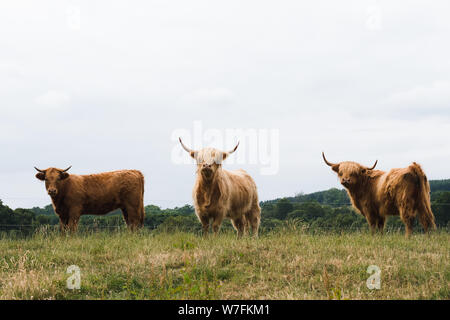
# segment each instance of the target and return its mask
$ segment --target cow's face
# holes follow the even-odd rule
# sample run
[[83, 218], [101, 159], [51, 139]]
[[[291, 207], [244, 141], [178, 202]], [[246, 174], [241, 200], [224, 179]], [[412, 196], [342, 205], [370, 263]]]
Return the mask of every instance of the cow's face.
[[197, 165], [198, 173], [200, 173], [205, 180], [211, 180], [215, 175], [221, 166], [222, 162], [226, 157], [223, 152], [216, 149], [210, 148], [206, 148], [201, 150], [195, 154], [195, 158]]
[[180, 142], [183, 148], [189, 153], [191, 157], [195, 159], [197, 163], [197, 172], [202, 175], [205, 180], [212, 180], [216, 174], [218, 170], [220, 170], [223, 159], [224, 160], [238, 148], [239, 142], [235, 148], [227, 152], [222, 151], [212, 148], [205, 148], [199, 151], [197, 151], [187, 148], [183, 143], [180, 137]]
[[371, 168], [366, 167], [359, 164], [355, 162], [347, 161], [339, 163], [330, 163], [325, 157], [324, 153], [322, 153], [325, 163], [331, 167], [333, 171], [337, 173], [339, 178], [342, 185], [347, 188], [351, 188], [356, 185], [363, 180], [367, 176], [369, 172], [375, 168], [377, 164], [377, 160]]
[[46, 189], [49, 195], [53, 197], [57, 195], [60, 189], [62, 181], [68, 178], [70, 174], [66, 172], [70, 169], [70, 167], [64, 170], [55, 168], [49, 168], [45, 170], [35, 169], [39, 171], [36, 175], [36, 178], [45, 182]]
[[344, 187], [349, 188], [358, 184], [358, 182], [367, 174], [367, 169], [357, 163], [353, 162], [342, 162], [337, 166], [331, 168], [337, 173], [341, 183]]

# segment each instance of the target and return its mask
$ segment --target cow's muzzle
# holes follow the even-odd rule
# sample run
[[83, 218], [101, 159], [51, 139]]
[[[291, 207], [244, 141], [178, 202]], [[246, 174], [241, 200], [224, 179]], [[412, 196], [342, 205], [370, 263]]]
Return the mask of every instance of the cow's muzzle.
[[57, 190], [55, 189], [48, 189], [48, 194], [51, 196], [55, 196], [57, 194]]
[[350, 180], [345, 180], [344, 178], [341, 182], [341, 184], [345, 187], [349, 187], [351, 185]]
[[213, 170], [209, 167], [203, 167], [201, 171], [202, 175], [206, 178], [211, 178], [213, 174]]

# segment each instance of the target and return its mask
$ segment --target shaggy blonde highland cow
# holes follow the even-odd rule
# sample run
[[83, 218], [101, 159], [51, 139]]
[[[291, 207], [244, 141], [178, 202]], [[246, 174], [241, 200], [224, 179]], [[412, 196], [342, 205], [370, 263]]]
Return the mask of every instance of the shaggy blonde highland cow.
[[239, 143], [230, 151], [226, 152], [211, 148], [207, 148], [197, 151], [190, 149], [185, 146], [180, 138], [179, 140], [182, 146], [197, 163], [197, 175], [193, 190], [193, 198], [196, 215], [202, 224], [203, 228], [203, 234], [206, 235], [209, 231], [210, 223], [214, 233], [217, 234], [224, 218], [230, 218], [239, 238], [246, 232], [248, 227], [251, 227], [253, 235], [257, 237], [260, 220], [260, 216], [261, 210], [258, 201], [257, 187], [253, 179], [243, 170], [229, 171], [222, 168], [222, 161], [226, 159], [229, 155], [236, 151]]
[[348, 161], [339, 163], [331, 163], [325, 157], [324, 152], [322, 154], [325, 163], [329, 166], [337, 173], [341, 183], [346, 189], [353, 205], [366, 219], [373, 234], [378, 229], [383, 232], [387, 216], [392, 215], [399, 215], [406, 227], [406, 236], [409, 237], [412, 232], [414, 219], [415, 221], [416, 214], [425, 231], [436, 228], [430, 202], [430, 188], [427, 178], [420, 165], [414, 162], [406, 168], [392, 169], [388, 172], [374, 169], [378, 161], [370, 168], [361, 165], [355, 162]]

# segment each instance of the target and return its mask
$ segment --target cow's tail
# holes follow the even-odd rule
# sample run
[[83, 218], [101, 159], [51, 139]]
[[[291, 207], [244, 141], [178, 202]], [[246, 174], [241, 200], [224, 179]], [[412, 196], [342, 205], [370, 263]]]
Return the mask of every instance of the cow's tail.
[[145, 179], [143, 174], [140, 172], [139, 171], [141, 178], [140, 180], [141, 184], [142, 198], [140, 212], [140, 221], [139, 219], [140, 226], [143, 226], [144, 224], [145, 215], [144, 198], [144, 197]]
[[418, 190], [416, 201], [416, 210], [419, 216], [419, 220], [426, 231], [431, 228], [432, 230], [436, 229], [435, 221], [434, 216], [431, 209], [430, 198], [430, 188], [429, 183], [425, 174], [420, 165], [414, 162], [409, 167], [416, 177]]

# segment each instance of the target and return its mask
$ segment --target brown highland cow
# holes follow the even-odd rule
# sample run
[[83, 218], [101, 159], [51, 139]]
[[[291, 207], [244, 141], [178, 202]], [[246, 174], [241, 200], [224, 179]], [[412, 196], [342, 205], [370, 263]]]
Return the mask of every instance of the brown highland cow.
[[55, 168], [50, 168], [43, 170], [34, 167], [38, 172], [36, 178], [45, 182], [45, 186], [48, 193], [51, 198], [54, 210], [60, 219], [60, 226], [62, 231], [67, 230], [76, 231], [79, 219], [81, 215], [104, 215], [116, 209], [121, 209], [126, 223], [129, 228], [133, 230], [143, 225], [145, 215], [143, 202], [144, 186], [144, 179], [143, 175], [140, 171], [132, 170], [124, 170], [88, 175], [80, 175], [70, 174], [67, 172], [71, 167], [64, 170]]
[[212, 223], [212, 229], [216, 235], [224, 218], [230, 218], [239, 238], [247, 231], [248, 226], [251, 227], [253, 235], [257, 237], [260, 220], [260, 214], [261, 210], [258, 201], [257, 187], [252, 178], [243, 170], [229, 171], [222, 169], [222, 161], [224, 160], [237, 149], [239, 142], [233, 150], [226, 152], [211, 148], [205, 148], [199, 151], [195, 151], [188, 148], [184, 145], [180, 138], [180, 142], [183, 147], [197, 163], [197, 176], [193, 191], [193, 198], [195, 211], [203, 227], [203, 234], [205, 235], [209, 232], [210, 223]]
[[406, 227], [406, 237], [411, 234], [416, 214], [425, 231], [436, 228], [433, 215], [430, 204], [430, 188], [427, 178], [420, 165], [414, 162], [408, 168], [393, 169], [388, 172], [378, 170], [374, 170], [377, 162], [370, 168], [361, 165], [357, 163], [348, 161], [335, 164], [327, 161], [323, 152], [322, 155], [326, 164], [332, 168], [338, 175], [341, 183], [346, 189], [353, 205], [366, 219], [373, 234], [377, 228], [382, 232], [384, 228], [387, 216], [392, 215], [399, 215]]

